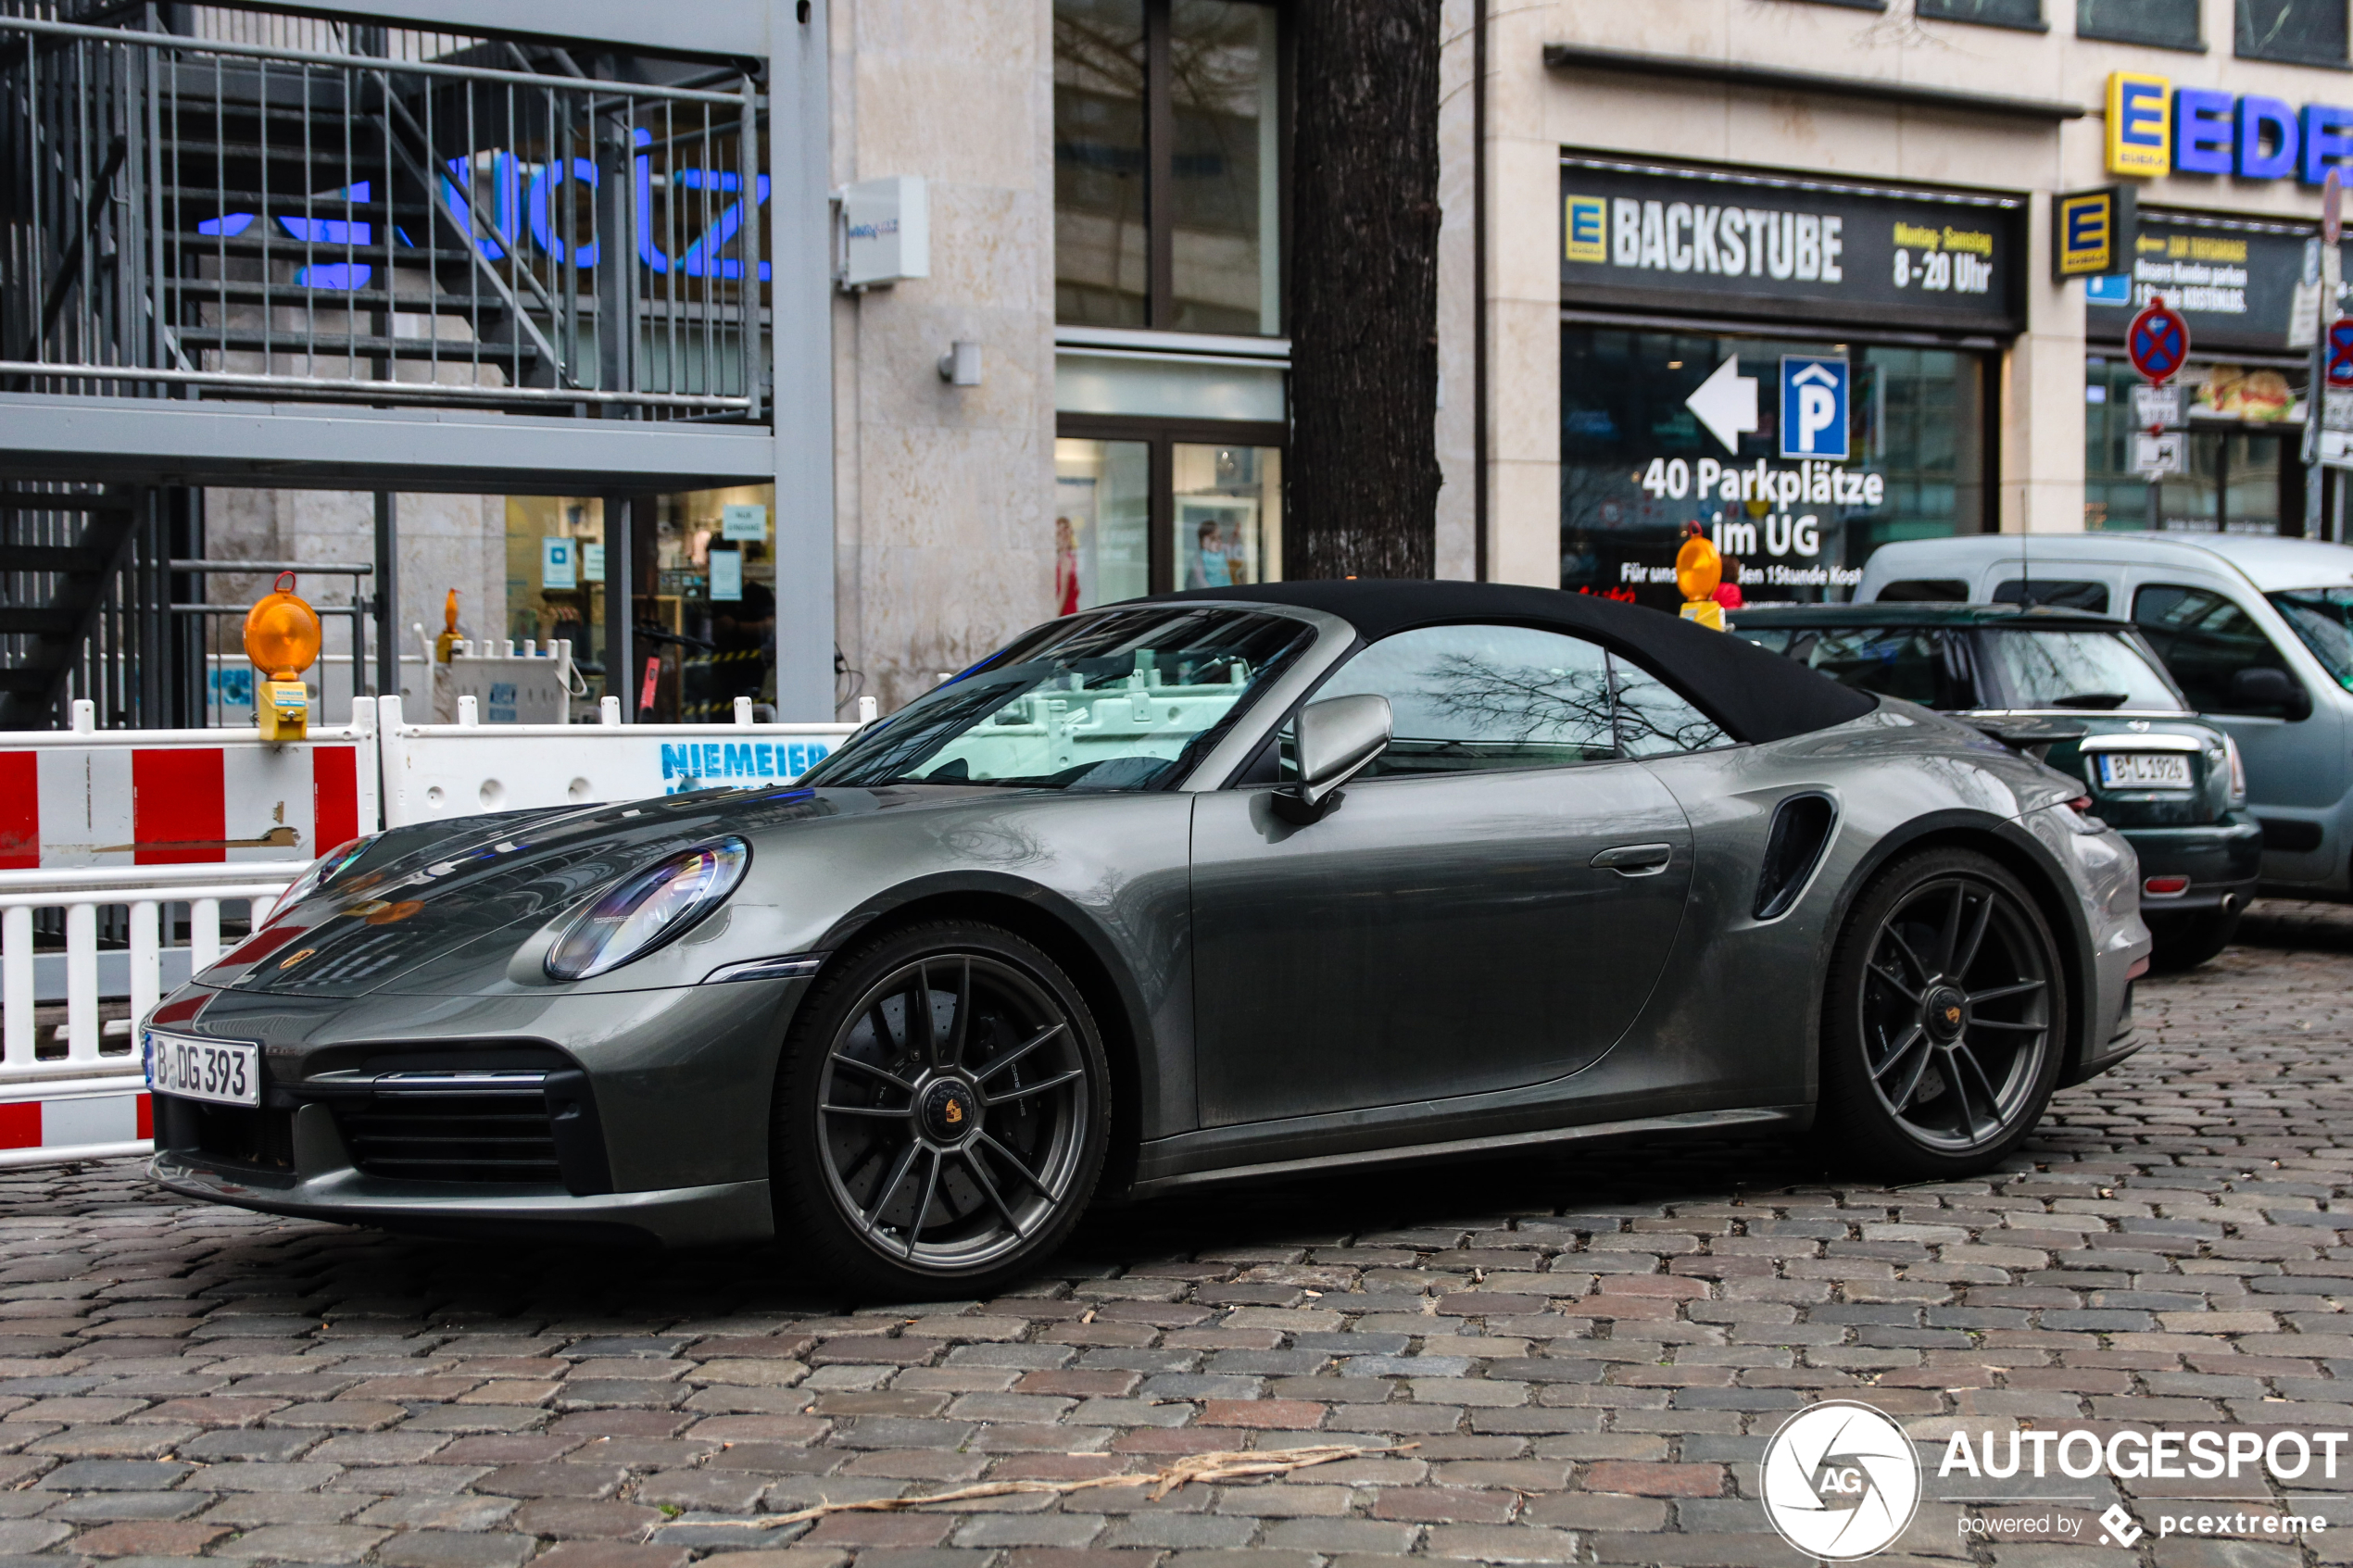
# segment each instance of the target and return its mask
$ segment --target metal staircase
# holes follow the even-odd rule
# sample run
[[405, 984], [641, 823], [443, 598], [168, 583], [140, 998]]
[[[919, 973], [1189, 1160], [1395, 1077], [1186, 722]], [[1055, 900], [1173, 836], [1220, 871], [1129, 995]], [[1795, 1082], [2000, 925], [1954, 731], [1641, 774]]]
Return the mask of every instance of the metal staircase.
[[190, 682], [194, 629], [174, 626], [170, 608], [174, 591], [186, 592], [187, 581], [169, 571], [170, 559], [200, 547], [195, 493], [149, 487], [51, 485], [0, 489], [0, 728], [48, 728], [66, 724], [74, 697], [93, 699], [104, 723], [168, 726], [198, 722], [202, 692]]

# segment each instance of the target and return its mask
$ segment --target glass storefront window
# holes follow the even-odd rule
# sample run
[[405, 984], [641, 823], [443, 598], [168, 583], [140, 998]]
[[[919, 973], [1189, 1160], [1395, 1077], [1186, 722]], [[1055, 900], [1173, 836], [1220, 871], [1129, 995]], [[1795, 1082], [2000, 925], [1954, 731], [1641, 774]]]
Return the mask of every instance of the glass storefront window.
[[1145, 442], [1061, 438], [1056, 443], [1054, 614], [1060, 616], [1095, 606], [1140, 596], [1149, 592], [1150, 449]]
[[1923, 19], [1981, 22], [1985, 24], [2041, 30], [2043, 26], [2041, 0], [1917, 0], [1917, 15]]
[[2235, 53], [2239, 57], [2326, 66], [2342, 66], [2347, 59], [2347, 9], [2345, 0], [2236, 0]]
[[1178, 331], [1272, 335], [1280, 331], [1276, 196], [1277, 108], [1277, 12], [1269, 6], [1216, 0], [1176, 0], [1171, 10], [1171, 92], [1174, 120], [1172, 216], [1173, 315], [1164, 324]]
[[[655, 578], [635, 592], [633, 622], [639, 658], [658, 660], [655, 705], [638, 715], [653, 722], [724, 721], [738, 696], [772, 705], [774, 699], [775, 580], [773, 486], [756, 486], [644, 497], [654, 549]], [[634, 705], [637, 688], [631, 680], [610, 680], [605, 659], [607, 525], [602, 502], [597, 497], [510, 496], [507, 501], [507, 634], [516, 640], [569, 638], [587, 691], [573, 701], [573, 719], [593, 721], [599, 698], [610, 691]]]
[[2077, 0], [2076, 36], [2196, 50], [2201, 45], [2200, 0]]
[[[1569, 323], [1563, 328], [1562, 586], [1673, 608], [1680, 601], [1671, 567], [1687, 522], [1699, 522], [1727, 557], [1727, 576], [1749, 601], [1845, 599], [1871, 550], [1894, 540], [1980, 532], [1986, 524], [1983, 356], [1961, 350], [1753, 337]], [[1780, 357], [1843, 355], [1850, 360], [1849, 460], [1834, 463], [1781, 459], [1779, 424]], [[1738, 356], [1738, 375], [1757, 378], [1759, 427], [1729, 450], [1693, 414], [1686, 401], [1730, 358]]]
[[1092, 326], [1139, 327], [1145, 325], [1150, 263], [1147, 197], [1144, 6], [1141, 0], [1055, 0], [1053, 11], [1056, 286], [1058, 320]]
[[592, 716], [603, 690], [605, 622], [605, 521], [602, 501], [596, 497], [531, 496], [506, 498], [506, 635], [520, 645], [529, 639], [544, 646], [561, 639], [572, 642], [573, 661], [587, 684], [588, 695], [574, 700], [574, 718]]
[[1280, 335], [1280, 10], [1262, 0], [1053, 0], [1057, 320], [1070, 325], [1266, 336]]
[[1176, 585], [1186, 588], [1222, 587], [1280, 580], [1281, 540], [1281, 451], [1272, 447], [1177, 444], [1173, 445], [1174, 553]]
[[644, 653], [662, 659], [661, 718], [666, 721], [715, 722], [729, 720], [737, 696], [773, 706], [775, 697], [774, 645], [776, 616], [773, 485], [665, 495], [655, 499], [655, 592], [637, 595], [636, 624]]
[[[2301, 531], [2299, 464], [2293, 448], [2302, 431], [2281, 421], [2297, 407], [2301, 374], [2216, 362], [2193, 365], [2183, 385], [2188, 436], [2185, 473], [2167, 476], [2158, 488], [2156, 526], [2167, 531], [2269, 534]], [[2123, 358], [2094, 356], [2086, 363], [2085, 526], [2087, 530], [2137, 531], [2151, 528], [2151, 486], [2131, 468], [2136, 426], [2133, 394], [2141, 379]]]

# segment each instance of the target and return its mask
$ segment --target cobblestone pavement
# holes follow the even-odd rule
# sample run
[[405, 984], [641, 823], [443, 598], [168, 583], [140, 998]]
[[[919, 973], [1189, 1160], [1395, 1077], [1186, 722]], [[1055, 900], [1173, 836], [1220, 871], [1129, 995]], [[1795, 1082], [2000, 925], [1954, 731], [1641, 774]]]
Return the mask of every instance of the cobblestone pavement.
[[[2240, 947], [2194, 975], [2143, 985], [2144, 1051], [2121, 1071], [2064, 1094], [2029, 1149], [1992, 1179], [1895, 1189], [1848, 1183], [1784, 1144], [1650, 1145], [1595, 1155], [1204, 1196], [1098, 1216], [1052, 1272], [999, 1300], [848, 1311], [774, 1252], [662, 1257], [410, 1240], [166, 1200], [126, 1161], [0, 1179], [0, 1553], [9, 1564], [210, 1559], [444, 1568], [673, 1568], [705, 1553], [756, 1551], [728, 1568], [1378, 1568], [1397, 1554], [1491, 1562], [1707, 1564], [1802, 1562], [1765, 1524], [1755, 1461], [1785, 1413], [1818, 1398], [1859, 1397], [1908, 1424], [1931, 1461], [1950, 1431], [2143, 1422], [2353, 1426], [2353, 909], [2261, 907]], [[1894, 1557], [2060, 1568], [2285, 1568], [2353, 1559], [2353, 1476], [2334, 1484], [2347, 1528], [2304, 1542], [2141, 1538], [2133, 1551], [2089, 1545], [2116, 1483], [2053, 1480], [2044, 1488], [2079, 1526], [2068, 1538], [1965, 1539], [1954, 1486], [1936, 1480]], [[1189, 1452], [1330, 1442], [1390, 1450], [1257, 1483], [1000, 1497], [941, 1511], [839, 1513], [786, 1529], [744, 1526], [810, 1503], [896, 1496], [988, 1478], [1074, 1479], [1154, 1469]], [[2292, 1500], [2260, 1482], [2240, 1493], [2259, 1514]]]

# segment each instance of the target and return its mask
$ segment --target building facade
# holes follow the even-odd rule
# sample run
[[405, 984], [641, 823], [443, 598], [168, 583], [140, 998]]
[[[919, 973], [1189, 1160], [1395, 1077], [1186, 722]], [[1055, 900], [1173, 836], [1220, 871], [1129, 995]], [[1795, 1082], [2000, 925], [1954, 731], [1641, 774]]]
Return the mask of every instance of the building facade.
[[[226, 152], [146, 194], [155, 231], [98, 236], [149, 251], [173, 333], [71, 238], [108, 151], [96, 137], [76, 179], [12, 196], [20, 250], [47, 255], [0, 355], [0, 454], [19, 481], [84, 509], [10, 512], [9, 565], [145, 533], [145, 601], [244, 603], [259, 578], [168, 578], [170, 558], [372, 563], [373, 646], [421, 658], [454, 590], [467, 635], [574, 643], [589, 705], [610, 691], [632, 719], [712, 718], [745, 695], [791, 719], [899, 705], [1029, 623], [1141, 592], [1274, 580], [1283, 573], [1290, 295], [1311, 288], [1286, 258], [1295, 44], [1282, 0], [711, 0], [673, 16], [619, 6], [381, 0], [268, 11], [166, 6], [156, 14], [228, 105], [251, 89], [206, 43], [221, 40], [363, 110], [357, 161], [308, 149], [270, 206], [241, 194]], [[1438, 571], [1672, 603], [1667, 563], [1690, 523], [1718, 539], [1751, 600], [1843, 596], [1878, 544], [1940, 533], [2154, 528], [2341, 533], [2341, 504], [2302, 459], [2309, 372], [2287, 331], [2327, 169], [2353, 158], [2346, 0], [1686, 0], [1650, 6], [1442, 0]], [[58, 573], [12, 578], [0, 625], [20, 722], [62, 711], [66, 664], [136, 652]], [[2125, 323], [2159, 293], [2190, 322], [2180, 474], [2141, 475]], [[899, 219], [928, 231], [927, 265], [850, 285], [828, 194], [882, 180], [921, 185]], [[2101, 272], [2058, 280], [2055, 198], [2108, 187], [2129, 191], [2137, 223]], [[19, 69], [10, 109], [29, 126], [58, 85]], [[157, 370], [155, 382], [93, 379], [104, 354]], [[70, 6], [20, 7], [19, 31], [69, 24]], [[363, 166], [430, 152], [447, 179]], [[208, 619], [214, 663], [235, 663], [226, 614]]]
[[[1673, 602], [1667, 565], [1689, 522], [1718, 537], [1751, 599], [1843, 597], [1878, 544], [1940, 533], [2149, 528], [2305, 532], [2307, 353], [2288, 345], [2288, 318], [2327, 169], [2348, 158], [2344, 0], [1694, 0], [1666, 7], [1444, 0], [1442, 29], [1438, 571]], [[836, 179], [935, 172], [934, 251], [982, 257], [836, 306], [841, 508], [837, 562], [844, 653], [887, 708], [1033, 620], [1133, 593], [1278, 575], [1287, 385], [1284, 290], [1315, 287], [1282, 265], [1290, 45], [1283, 6], [1210, 0], [987, 0], [914, 31], [888, 0], [836, 0]], [[2160, 293], [2184, 312], [2194, 340], [2183, 386], [2185, 470], [2153, 485], [2133, 470], [2134, 376], [2121, 351], [2133, 312]], [[2053, 197], [2112, 185], [2130, 188], [2138, 232], [2104, 274], [2055, 281]], [[936, 355], [966, 332], [995, 333], [982, 388], [945, 387]], [[2123, 84], [2137, 138], [2111, 150], [2110, 88]], [[2338, 537], [2340, 503], [2328, 492], [2319, 527]]]
[[[2289, 316], [2327, 170], [2347, 157], [2346, 6], [2284, 0], [1718, 0], [1668, 7], [1493, 7], [1484, 115], [1490, 558], [1498, 575], [1672, 601], [1661, 582], [1680, 526], [1701, 521], [1737, 560], [1750, 598], [1835, 596], [1881, 542], [1954, 533], [2148, 528], [2305, 533], [2307, 355], [2288, 346]], [[2185, 470], [2155, 485], [2132, 470], [2135, 375], [2123, 358], [2126, 323], [2155, 295], [2181, 308], [2190, 326]], [[2104, 273], [2055, 279], [2053, 197], [2117, 184], [2135, 197], [2138, 233]], [[1708, 383], [1733, 362], [1758, 385], [1753, 431], [1721, 410], [1734, 388]], [[1824, 428], [1806, 418], [1806, 376]]]

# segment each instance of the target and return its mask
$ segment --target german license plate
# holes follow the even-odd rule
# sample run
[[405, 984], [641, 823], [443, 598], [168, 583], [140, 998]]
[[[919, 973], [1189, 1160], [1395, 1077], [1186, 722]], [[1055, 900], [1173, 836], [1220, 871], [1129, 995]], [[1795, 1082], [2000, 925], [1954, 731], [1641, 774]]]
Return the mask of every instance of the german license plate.
[[2098, 758], [2101, 784], [2108, 789], [2186, 789], [2192, 787], [2191, 763], [2187, 755], [2164, 753], [2101, 753]]
[[182, 1037], [147, 1030], [145, 1051], [149, 1086], [156, 1092], [223, 1104], [258, 1106], [259, 1098], [258, 1047], [255, 1044]]

